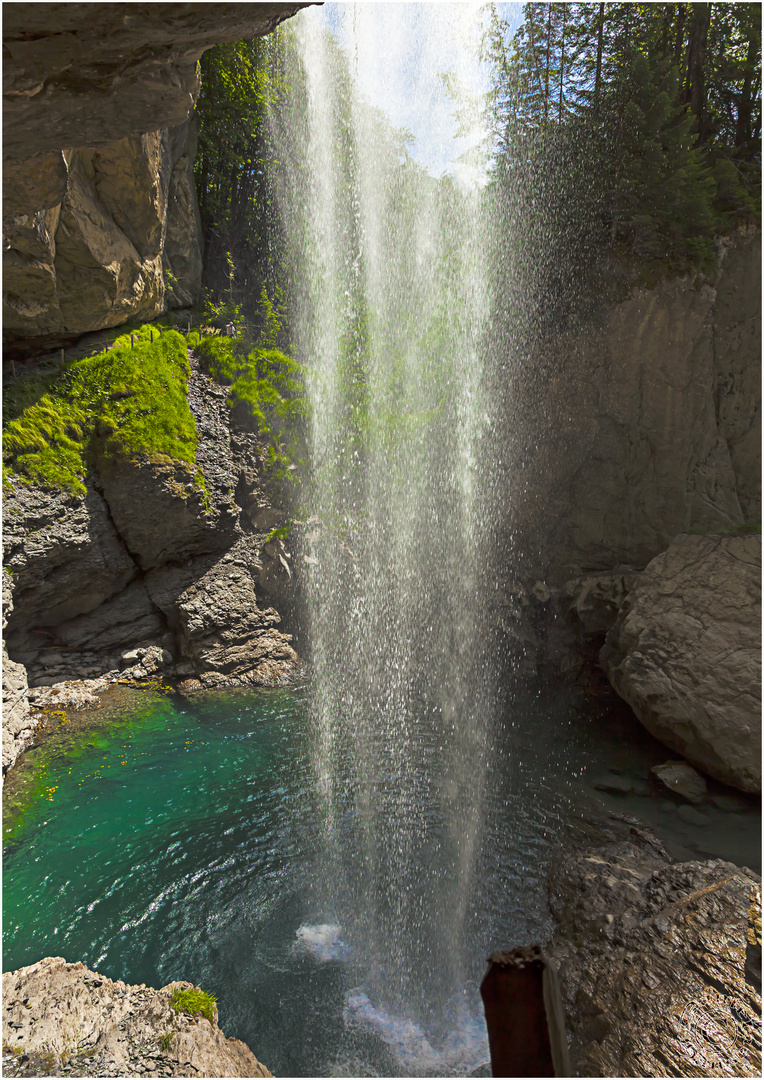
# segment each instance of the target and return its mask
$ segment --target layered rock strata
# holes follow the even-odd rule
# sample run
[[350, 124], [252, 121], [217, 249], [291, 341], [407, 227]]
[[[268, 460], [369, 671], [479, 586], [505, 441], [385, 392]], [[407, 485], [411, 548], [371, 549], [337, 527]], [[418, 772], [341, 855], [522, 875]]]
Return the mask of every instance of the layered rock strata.
[[563, 856], [550, 877], [550, 906], [559, 926], [549, 952], [559, 969], [576, 1076], [744, 1076], [761, 1075], [761, 1042], [760, 930], [761, 879], [751, 871], [720, 860], [670, 864], [651, 835], [633, 829], [635, 842], [616, 842], [582, 853]]
[[217, 1009], [212, 1022], [202, 1016], [176, 1012], [171, 1005], [172, 991], [193, 989], [191, 982], [173, 982], [159, 990], [108, 979], [80, 963], [67, 963], [62, 957], [47, 957], [36, 964], [3, 974], [3, 1075], [8, 1076], [85, 1076], [108, 1077], [133, 1076], [268, 1077], [272, 1075], [241, 1040], [226, 1037], [217, 1025]]
[[624, 602], [617, 622], [608, 634], [601, 658], [611, 683], [651, 733], [707, 773], [742, 790], [755, 793], [761, 791], [761, 536], [725, 537], [679, 535], [664, 553], [651, 561]]
[[[4, 529], [6, 643], [10, 660], [5, 670], [4, 693], [7, 706], [3, 738], [3, 768], [9, 767], [34, 735], [27, 704], [73, 706], [90, 703], [108, 680], [172, 677], [192, 686], [274, 684], [297, 670], [299, 662], [289, 637], [278, 629], [282, 618], [269, 599], [275, 592], [282, 599], [294, 580], [294, 560], [282, 541], [270, 542], [263, 522], [286, 517], [269, 503], [262, 477], [262, 448], [253, 433], [233, 428], [223, 389], [195, 369], [189, 380], [189, 403], [196, 420], [198, 440], [196, 465], [129, 462], [97, 469], [88, 478], [85, 496], [36, 488], [16, 481], [3, 501]], [[197, 468], [204, 475], [204, 496], [194, 478]], [[72, 680], [88, 680], [87, 686], [72, 685]]]

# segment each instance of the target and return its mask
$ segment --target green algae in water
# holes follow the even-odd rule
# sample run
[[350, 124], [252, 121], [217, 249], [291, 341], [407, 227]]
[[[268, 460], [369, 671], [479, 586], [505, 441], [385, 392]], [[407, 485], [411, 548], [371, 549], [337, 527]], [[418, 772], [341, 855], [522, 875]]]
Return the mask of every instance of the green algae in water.
[[48, 717], [60, 721], [42, 741], [25, 754], [6, 778], [3, 801], [3, 838], [7, 852], [44, 818], [54, 816], [67, 808], [65, 804], [75, 788], [102, 777], [111, 767], [122, 768], [135, 753], [129, 746], [135, 737], [149, 736], [156, 727], [163, 727], [176, 716], [173, 706], [158, 695], [116, 687], [107, 698], [108, 705], [101, 709], [67, 713], [63, 711]]
[[[215, 700], [191, 704], [148, 693], [133, 692], [114, 703], [127, 712], [105, 712], [74, 720], [32, 752], [11, 777], [4, 818], [5, 856], [4, 889], [5, 966], [17, 967], [63, 950], [68, 959], [79, 959], [113, 977], [152, 982], [183, 978], [200, 981], [193, 964], [179, 962], [159, 976], [156, 962], [141, 963], [140, 933], [129, 934], [130, 927], [153, 926], [156, 940], [163, 938], [165, 918], [173, 922], [172, 905], [193, 881], [217, 879], [222, 864], [250, 832], [248, 815], [273, 778], [300, 756], [301, 710], [281, 694], [217, 695]], [[198, 916], [203, 924], [208, 914], [203, 904]]]

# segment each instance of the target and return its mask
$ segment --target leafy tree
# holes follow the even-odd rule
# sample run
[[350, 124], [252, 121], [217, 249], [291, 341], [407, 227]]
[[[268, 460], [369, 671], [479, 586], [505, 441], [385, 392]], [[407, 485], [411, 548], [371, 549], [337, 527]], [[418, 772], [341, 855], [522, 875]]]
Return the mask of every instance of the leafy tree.
[[515, 254], [512, 271], [549, 319], [589, 292], [653, 274], [656, 268], [707, 267], [712, 256], [714, 233], [756, 215], [760, 201], [760, 6], [754, 4], [526, 3], [523, 22], [513, 36], [492, 5], [483, 50], [493, 72], [486, 113], [492, 146], [492, 197], [514, 216], [507, 228]]
[[205, 243], [204, 279], [213, 300], [226, 303], [225, 315], [230, 318], [242, 310], [252, 315], [263, 288], [274, 297], [283, 245], [275, 206], [273, 175], [274, 150], [267, 123], [268, 112], [284, 93], [285, 85], [280, 66], [281, 37], [277, 32], [268, 37], [219, 45], [204, 53], [201, 63], [202, 90], [195, 110], [199, 127], [199, 150], [194, 167]]

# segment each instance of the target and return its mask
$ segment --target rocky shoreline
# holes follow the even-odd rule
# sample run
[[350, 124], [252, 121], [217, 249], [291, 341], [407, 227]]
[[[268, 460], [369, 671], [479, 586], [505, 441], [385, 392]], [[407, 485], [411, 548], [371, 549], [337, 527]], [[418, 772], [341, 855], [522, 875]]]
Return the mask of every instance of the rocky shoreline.
[[[125, 462], [106, 474], [90, 474], [84, 496], [12, 483], [3, 504], [5, 572], [3, 576], [4, 677], [3, 771], [7, 771], [31, 742], [41, 708], [75, 708], [96, 703], [98, 692], [118, 680], [171, 679], [184, 690], [247, 685], [277, 685], [299, 674], [302, 665], [272, 601], [289, 610], [304, 566], [300, 554], [270, 535], [275, 525], [286, 522], [286, 513], [270, 502], [263, 479], [263, 450], [252, 433], [237, 426], [226, 404], [226, 391], [197, 369], [193, 359], [188, 398], [198, 431], [197, 465], [204, 477], [207, 499], [201, 498], [188, 466]], [[292, 536], [300, 543], [299, 525]]]
[[655, 835], [636, 824], [625, 829], [611, 828], [606, 843], [560, 856], [549, 879], [550, 908], [558, 926], [548, 953], [559, 970], [571, 1052], [576, 1076], [753, 1076], [761, 1074], [761, 878], [750, 870], [719, 859], [672, 863]]
[[226, 1037], [218, 1026], [216, 1006], [211, 1019], [172, 1007], [173, 991], [198, 989], [188, 982], [175, 981], [159, 989], [110, 980], [80, 963], [67, 963], [62, 957], [46, 957], [37, 963], [3, 975], [3, 1072], [4, 1076], [185, 1077], [268, 1077], [272, 1075], [241, 1040]]

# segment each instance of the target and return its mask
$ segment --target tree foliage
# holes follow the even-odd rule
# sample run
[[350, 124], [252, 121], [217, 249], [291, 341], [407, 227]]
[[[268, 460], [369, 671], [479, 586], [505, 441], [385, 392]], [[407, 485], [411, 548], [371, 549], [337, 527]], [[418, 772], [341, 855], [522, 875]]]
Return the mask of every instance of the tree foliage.
[[713, 260], [713, 236], [757, 215], [760, 205], [761, 77], [761, 10], [759, 4], [528, 3], [514, 36], [492, 5], [485, 38], [484, 57], [491, 63], [492, 83], [487, 109], [494, 197], [514, 218], [513, 231], [541, 253], [540, 265], [523, 271], [556, 308], [563, 307], [582, 280], [591, 285], [595, 269], [610, 282], [692, 267], [708, 268]]
[[204, 238], [204, 280], [213, 302], [224, 305], [223, 320], [253, 314], [263, 291], [275, 298], [283, 241], [274, 204], [274, 151], [267, 121], [268, 110], [273, 109], [286, 89], [280, 63], [281, 41], [278, 31], [268, 37], [218, 45], [204, 53], [201, 62], [202, 89], [196, 108], [200, 144], [194, 167]]

